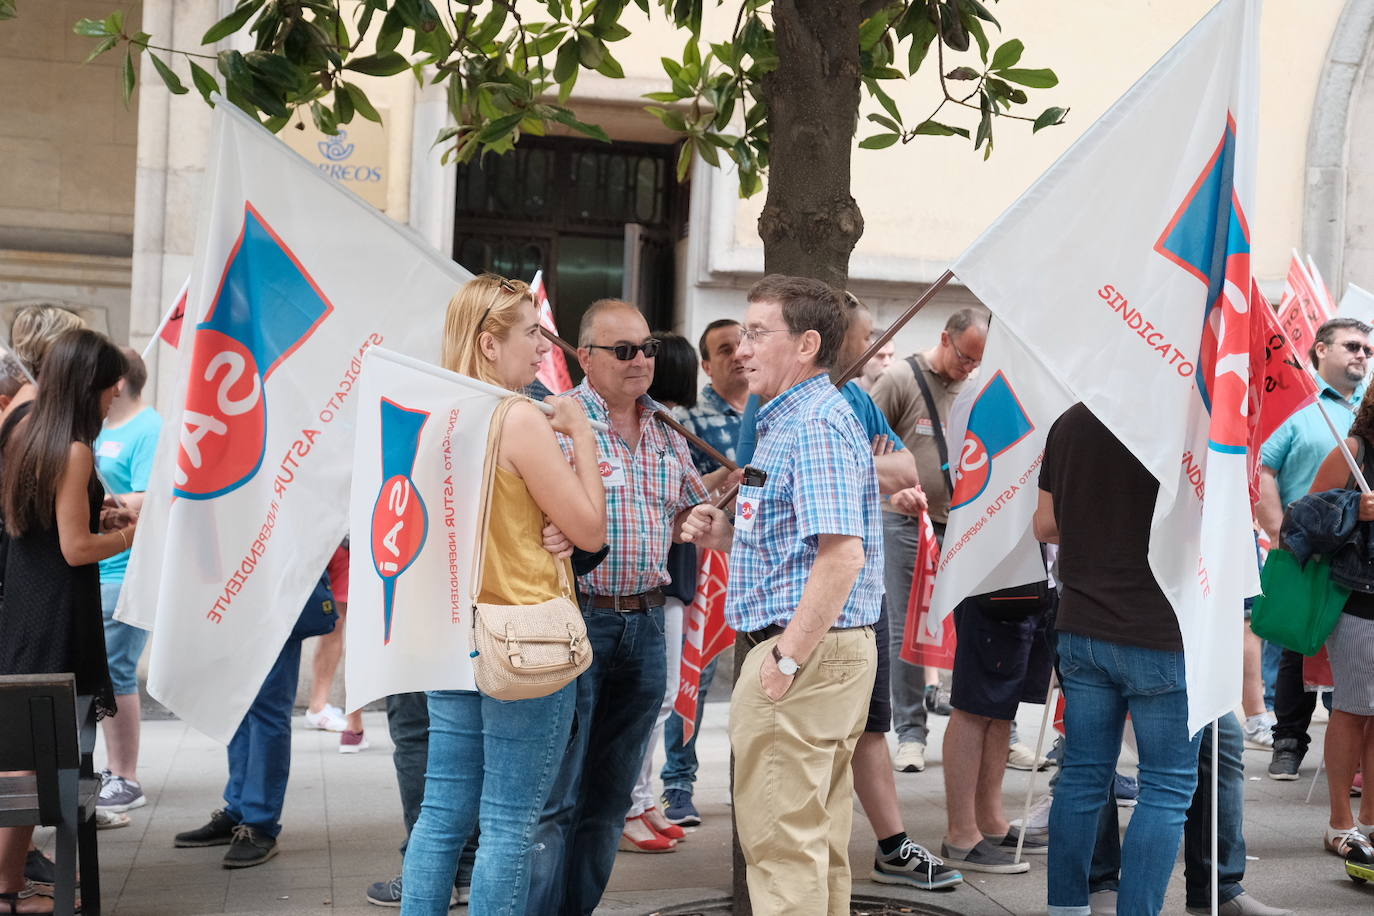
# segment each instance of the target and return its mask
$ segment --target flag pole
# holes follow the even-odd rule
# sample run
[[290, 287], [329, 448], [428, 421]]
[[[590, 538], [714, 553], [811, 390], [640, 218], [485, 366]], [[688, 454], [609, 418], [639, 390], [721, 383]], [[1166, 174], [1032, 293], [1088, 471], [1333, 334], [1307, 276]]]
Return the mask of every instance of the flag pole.
[[1211, 862], [1211, 916], [1218, 916], [1219, 908], [1218, 869], [1218, 762], [1219, 718], [1212, 721], [1212, 737], [1210, 753], [1211, 777], [1211, 789], [1210, 808], [1212, 829], [1210, 850]]
[[1026, 790], [1020, 829], [1017, 841], [1014, 863], [1019, 863], [1022, 857], [1024, 844], [1028, 827], [1029, 813], [1031, 807], [1036, 773], [1049, 723], [1055, 693], [1059, 686], [1056, 677], [1052, 674], [1046, 696], [1040, 732], [1037, 738], [1034, 756]]
[[[739, 467], [726, 456], [707, 442], [689, 430], [664, 410], [655, 410], [654, 415], [658, 421], [672, 429], [692, 444], [723, 466], [732, 471]], [[546, 339], [558, 346], [567, 354], [575, 358], [578, 356], [577, 349], [557, 335], [541, 325], [540, 330]]]
[[1321, 401], [1319, 395], [1315, 403], [1337, 443], [1338, 448], [1344, 458], [1362, 493], [1367, 495], [1371, 493], [1370, 487], [1349, 448], [1343, 436], [1339, 433]]

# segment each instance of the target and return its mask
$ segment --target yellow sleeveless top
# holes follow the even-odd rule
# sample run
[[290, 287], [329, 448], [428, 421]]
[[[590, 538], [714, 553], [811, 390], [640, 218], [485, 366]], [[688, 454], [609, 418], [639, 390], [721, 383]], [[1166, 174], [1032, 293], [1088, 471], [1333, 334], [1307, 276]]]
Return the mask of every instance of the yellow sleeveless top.
[[571, 592], [573, 580], [570, 560], [557, 560], [542, 547], [545, 518], [519, 475], [498, 465], [495, 469], [486, 541], [484, 545], [483, 572], [479, 602], [509, 605], [539, 604], [561, 594], [555, 563], [563, 563]]

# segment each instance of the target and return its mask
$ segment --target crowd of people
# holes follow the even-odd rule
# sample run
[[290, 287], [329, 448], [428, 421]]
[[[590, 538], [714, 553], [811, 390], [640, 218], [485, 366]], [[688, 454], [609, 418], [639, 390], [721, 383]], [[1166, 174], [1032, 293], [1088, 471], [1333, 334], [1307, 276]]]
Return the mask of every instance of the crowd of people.
[[[480, 914], [592, 914], [608, 883], [618, 852], [672, 854], [698, 825], [696, 739], [717, 665], [702, 671], [693, 729], [674, 710], [686, 610], [695, 597], [699, 548], [727, 552], [730, 572], [724, 614], [745, 648], [730, 699], [733, 808], [755, 913], [847, 913], [853, 797], [879, 840], [869, 875], [878, 882], [949, 891], [969, 872], [1023, 874], [1044, 861], [1051, 916], [1160, 913], [1179, 846], [1183, 847], [1188, 912], [1210, 912], [1214, 873], [1223, 914], [1284, 916], [1244, 891], [1243, 746], [1272, 749], [1271, 778], [1296, 779], [1318, 694], [1303, 673], [1303, 656], [1247, 636], [1243, 713], [1190, 735], [1181, 637], [1175, 615], [1146, 560], [1157, 481], [1082, 403], [1067, 410], [1048, 432], [1034, 526], [1049, 571], [1046, 585], [963, 600], [954, 613], [958, 647], [948, 679], [900, 658], [923, 515], [942, 538], [953, 491], [946, 431], [954, 398], [977, 379], [989, 324], [979, 309], [954, 311], [931, 347], [896, 360], [890, 344], [847, 378], [874, 338], [873, 314], [858, 298], [811, 279], [768, 275], [752, 287], [740, 317], [711, 321], [696, 342], [651, 329], [633, 303], [602, 299], [585, 309], [576, 340], [583, 380], [543, 414], [527, 400], [549, 396], [534, 376], [549, 347], [528, 285], [486, 273], [465, 284], [450, 301], [443, 328], [442, 365], [509, 390], [489, 451], [492, 480], [478, 603], [532, 606], [573, 595], [585, 625], [591, 666], [551, 693], [514, 701], [465, 690], [389, 696], [386, 707], [406, 834], [402, 873], [370, 885], [367, 900], [411, 914], [439, 914], [462, 902]], [[0, 384], [1, 674], [71, 671], [100, 714], [107, 756], [99, 803], [100, 826], [119, 827], [146, 801], [138, 775], [140, 705], [136, 669], [147, 633], [113, 619], [162, 421], [141, 395], [148, 375], [136, 352], [119, 349], [64, 310], [42, 305], [18, 314]], [[348, 587], [347, 543], [340, 546], [228, 749], [224, 806], [175, 846], [226, 846], [225, 867], [253, 867], [275, 857], [289, 770], [291, 719], [304, 639], [319, 636], [305, 726], [339, 732], [341, 753], [367, 748], [361, 717], [328, 705]], [[1374, 479], [1374, 399], [1365, 404], [1370, 327], [1338, 318], [1319, 328], [1310, 357], [1322, 393], [1265, 443], [1256, 532], [1277, 546], [1287, 507], [1311, 492], [1357, 489], [1319, 411], [1324, 406]], [[1355, 590], [1328, 644], [1333, 685], [1325, 751], [1332, 809], [1324, 846], [1350, 861], [1374, 863], [1374, 808], [1350, 809], [1364, 766], [1374, 765], [1374, 603]], [[1005, 770], [1051, 766], [1018, 740], [1014, 722], [1020, 703], [1043, 703], [1056, 675], [1066, 702], [1050, 788], [1024, 819], [1010, 820], [1002, 802]], [[947, 824], [938, 856], [907, 834], [898, 802], [896, 776], [924, 771], [929, 715], [949, 716], [942, 747]], [[32, 846], [32, 828], [0, 828], [0, 907], [15, 913], [51, 913], [52, 863]], [[1139, 783], [1116, 772], [1124, 741], [1137, 749]], [[1374, 494], [1354, 498], [1360, 523], [1374, 521]], [[698, 440], [690, 442], [658, 419], [668, 411]], [[1218, 791], [1216, 862], [1212, 862], [1212, 783]], [[1135, 806], [1123, 840], [1117, 808]]]

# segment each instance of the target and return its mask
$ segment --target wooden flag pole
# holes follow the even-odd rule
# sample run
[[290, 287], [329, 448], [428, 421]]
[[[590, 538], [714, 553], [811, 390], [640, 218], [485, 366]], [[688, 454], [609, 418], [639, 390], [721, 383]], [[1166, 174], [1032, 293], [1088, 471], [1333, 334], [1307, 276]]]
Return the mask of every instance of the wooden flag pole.
[[[672, 429], [692, 444], [723, 466], [732, 471], [737, 469], [737, 465], [717, 449], [685, 427], [666, 411], [656, 410], [654, 414], [655, 418], [664, 425]], [[559, 347], [567, 354], [574, 358], [578, 356], [577, 349], [546, 328], [541, 326], [540, 330], [546, 338]]]

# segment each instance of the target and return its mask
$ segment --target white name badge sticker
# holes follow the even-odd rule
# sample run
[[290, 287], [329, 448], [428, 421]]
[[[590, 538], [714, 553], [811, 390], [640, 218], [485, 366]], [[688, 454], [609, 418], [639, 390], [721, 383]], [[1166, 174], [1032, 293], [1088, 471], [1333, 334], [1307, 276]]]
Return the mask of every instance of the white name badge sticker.
[[743, 487], [736, 499], [736, 510], [734, 523], [736, 531], [751, 532], [757, 517], [759, 502], [756, 494], [746, 494]]
[[625, 473], [623, 465], [619, 459], [612, 457], [606, 457], [599, 460], [599, 470], [604, 487], [623, 487], [625, 483]]
[[112, 458], [117, 458], [122, 452], [124, 443], [120, 441], [107, 440], [100, 443], [97, 452], [97, 457]]

